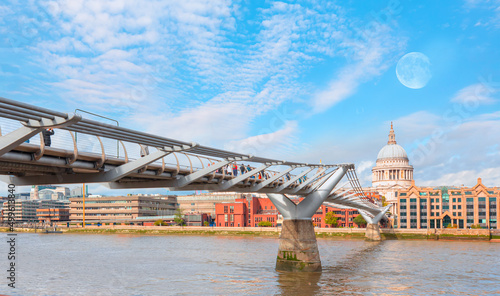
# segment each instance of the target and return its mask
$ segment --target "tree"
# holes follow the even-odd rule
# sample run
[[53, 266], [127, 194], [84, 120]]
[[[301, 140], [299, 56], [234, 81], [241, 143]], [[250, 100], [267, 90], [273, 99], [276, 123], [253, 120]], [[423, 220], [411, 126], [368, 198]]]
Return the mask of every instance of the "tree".
[[386, 201], [386, 197], [385, 196], [381, 196], [381, 200], [383, 208], [384, 207], [388, 205], [388, 203]]
[[367, 223], [364, 218], [363, 218], [361, 214], [360, 214], [354, 218], [353, 222], [359, 226], [364, 225], [368, 224]]
[[207, 221], [204, 221], [203, 225], [205, 226], [209, 226], [211, 224]]
[[161, 219], [159, 219], [155, 221], [154, 224], [156, 226], [163, 226], [164, 224], [163, 220]]
[[268, 221], [260, 221], [258, 224], [259, 227], [272, 227], [272, 223]]
[[325, 222], [326, 224], [331, 226], [332, 227], [337, 227], [338, 225], [337, 219], [339, 219], [335, 216], [334, 212], [330, 211], [332, 212], [328, 212], [325, 217]]
[[178, 226], [182, 226], [186, 224], [185, 223], [184, 217], [182, 211], [182, 209], [178, 208], [176, 211], [174, 219], [174, 221]]

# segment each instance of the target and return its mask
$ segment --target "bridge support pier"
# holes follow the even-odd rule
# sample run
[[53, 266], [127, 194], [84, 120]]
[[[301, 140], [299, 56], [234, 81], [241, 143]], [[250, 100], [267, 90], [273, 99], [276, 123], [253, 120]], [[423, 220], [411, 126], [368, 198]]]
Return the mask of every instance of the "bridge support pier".
[[284, 220], [283, 223], [279, 243], [279, 247], [276, 265], [276, 270], [281, 271], [297, 271], [308, 272], [321, 271], [322, 267], [312, 220]]
[[366, 240], [373, 241], [380, 241], [381, 239], [379, 222], [383, 218], [385, 214], [392, 206], [393, 205], [387, 205], [377, 216], [373, 217], [370, 217], [367, 212], [363, 211], [364, 210], [359, 210], [359, 212], [363, 217], [367, 223], [367, 225], [365, 235]]
[[295, 203], [283, 194], [272, 193], [266, 194], [283, 216], [284, 220], [282, 226], [279, 243], [279, 248], [276, 265], [276, 270], [281, 271], [308, 272], [321, 271], [321, 262], [318, 249], [317, 242], [312, 221], [312, 217], [347, 171], [348, 167], [339, 167], [336, 171], [326, 174], [321, 180], [319, 188], [309, 194], [298, 204]]
[[368, 223], [366, 229], [365, 236], [366, 240], [373, 241], [381, 241], [380, 228], [378, 223], [374, 224], [372, 223]]

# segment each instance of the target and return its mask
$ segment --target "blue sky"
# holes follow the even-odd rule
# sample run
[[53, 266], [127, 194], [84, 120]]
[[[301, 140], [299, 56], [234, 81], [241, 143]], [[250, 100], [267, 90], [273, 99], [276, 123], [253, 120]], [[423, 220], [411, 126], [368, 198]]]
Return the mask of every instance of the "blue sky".
[[[500, 86], [500, 1], [313, 1], [309, 2], [247, 1], [106, 1], [30, 1], [29, 5], [18, 1], [5, 1], [0, 4], [0, 96], [64, 111], [80, 108], [118, 119], [121, 125], [170, 137], [258, 155], [310, 162], [355, 162], [364, 185], [370, 185], [370, 172], [380, 148], [386, 144], [390, 121], [394, 122], [397, 140], [408, 152], [417, 184], [473, 185], [479, 176], [487, 185], [500, 186], [500, 162], [498, 141], [500, 134], [499, 90]], [[411, 89], [400, 83], [395, 72], [396, 64], [401, 57], [409, 52], [421, 52], [431, 60], [432, 79], [422, 89]]]

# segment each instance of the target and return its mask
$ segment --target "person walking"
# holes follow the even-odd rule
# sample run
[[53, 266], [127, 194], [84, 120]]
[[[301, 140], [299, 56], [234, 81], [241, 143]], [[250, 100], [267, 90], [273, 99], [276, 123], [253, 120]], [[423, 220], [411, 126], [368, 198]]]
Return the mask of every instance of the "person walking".
[[142, 146], [141, 144], [140, 155], [141, 157], [145, 157], [145, 156], [149, 155], [149, 150], [148, 146]]
[[245, 172], [245, 167], [243, 163], [240, 167], [241, 174], [243, 175]]
[[233, 164], [233, 175], [236, 176], [238, 175], [238, 168], [237, 164]]
[[49, 129], [45, 129], [42, 131], [43, 141], [44, 139], [44, 144], [46, 147], [50, 147], [51, 145], [51, 136], [54, 135], [55, 132], [54, 131], [52, 128], [47, 128]]

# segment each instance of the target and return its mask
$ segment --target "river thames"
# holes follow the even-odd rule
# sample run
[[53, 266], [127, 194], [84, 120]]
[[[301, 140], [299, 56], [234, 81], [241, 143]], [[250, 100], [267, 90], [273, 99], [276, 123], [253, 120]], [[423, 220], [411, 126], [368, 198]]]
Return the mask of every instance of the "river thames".
[[250, 237], [169, 235], [164, 236], [111, 235], [59, 234], [21, 234], [17, 236], [16, 289], [7, 286], [7, 240], [5, 232], [2, 236], [3, 245], [0, 266], [4, 273], [1, 282], [0, 294], [19, 295], [214, 295], [333, 295], [342, 293], [348, 295], [473, 295], [500, 294], [500, 244], [487, 242], [432, 241], [408, 240], [373, 242], [353, 240], [317, 239], [324, 269], [322, 273], [281, 273], [274, 270], [278, 246], [278, 238]]

